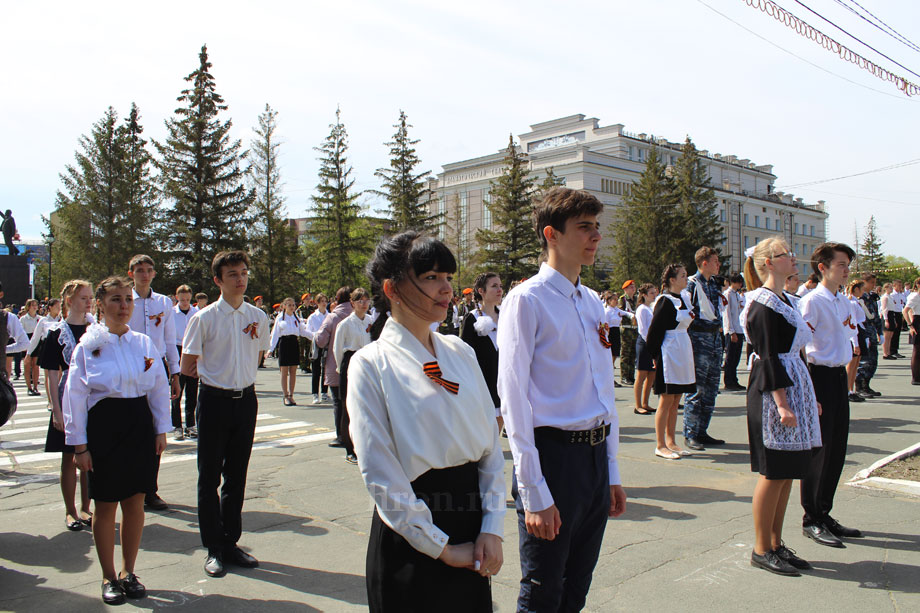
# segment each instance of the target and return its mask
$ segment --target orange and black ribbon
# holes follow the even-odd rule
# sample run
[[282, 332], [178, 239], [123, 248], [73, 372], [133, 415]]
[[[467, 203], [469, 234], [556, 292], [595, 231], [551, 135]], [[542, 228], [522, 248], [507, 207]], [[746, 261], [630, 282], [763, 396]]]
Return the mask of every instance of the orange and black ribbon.
[[609, 340], [609, 324], [605, 323], [600, 323], [598, 328], [598, 332], [601, 344], [606, 348], [609, 349], [611, 348], [611, 343]]
[[162, 317], [163, 319], [164, 312], [161, 312], [161, 313], [153, 315], [148, 316], [149, 320], [154, 321], [155, 319], [155, 327], [158, 327], [161, 323]]
[[243, 334], [249, 334], [252, 339], [258, 338], [258, 322], [251, 322], [247, 327], [243, 329]]
[[145, 372], [149, 370], [152, 366], [154, 364], [154, 360], [153, 358], [145, 357], [144, 360], [144, 366], [145, 364], [144, 370]]
[[456, 395], [459, 390], [459, 384], [457, 383], [446, 380], [442, 377], [442, 372], [437, 362], [433, 361], [424, 364], [423, 369], [426, 375], [436, 383], [442, 386], [449, 392]]

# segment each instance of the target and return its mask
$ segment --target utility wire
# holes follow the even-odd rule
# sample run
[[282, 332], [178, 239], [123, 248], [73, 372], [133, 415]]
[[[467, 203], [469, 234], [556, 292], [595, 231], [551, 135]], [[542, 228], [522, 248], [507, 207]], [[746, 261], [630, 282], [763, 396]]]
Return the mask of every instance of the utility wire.
[[838, 74], [786, 49], [745, 26], [701, 0], [697, 0], [697, 2], [754, 36], [785, 53], [794, 57], [832, 76], [857, 86], [898, 100], [916, 102], [917, 100], [896, 95], [871, 87]]
[[860, 176], [891, 170], [913, 165], [920, 164], [920, 159], [914, 159], [875, 169], [860, 172], [848, 175], [825, 179], [781, 186], [775, 188], [780, 190], [796, 188], [830, 182]]
[[908, 96], [920, 94], [920, 85], [911, 82], [906, 79], [891, 72], [838, 42], [778, 5], [771, 0], [742, 0], [749, 6], [760, 10], [803, 36], [813, 41], [847, 61], [872, 74], [878, 78], [892, 83]]
[[793, 0], [798, 4], [819, 18], [859, 43], [914, 75], [920, 78], [920, 74], [917, 73], [860, 39], [812, 9], [799, 0]]
[[920, 47], [899, 33], [882, 20], [876, 16], [867, 9], [854, 0], [847, 0], [869, 15], [872, 19], [866, 17], [858, 11], [845, 3], [841, 0], [834, 0], [836, 3], [865, 21], [882, 32], [915, 51], [920, 52]]

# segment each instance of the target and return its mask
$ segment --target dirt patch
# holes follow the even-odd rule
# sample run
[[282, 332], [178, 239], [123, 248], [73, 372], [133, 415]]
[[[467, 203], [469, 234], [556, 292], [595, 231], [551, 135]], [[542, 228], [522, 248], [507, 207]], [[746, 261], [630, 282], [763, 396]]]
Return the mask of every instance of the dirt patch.
[[920, 482], [920, 454], [915, 455], [892, 462], [872, 472], [871, 476], [914, 481]]

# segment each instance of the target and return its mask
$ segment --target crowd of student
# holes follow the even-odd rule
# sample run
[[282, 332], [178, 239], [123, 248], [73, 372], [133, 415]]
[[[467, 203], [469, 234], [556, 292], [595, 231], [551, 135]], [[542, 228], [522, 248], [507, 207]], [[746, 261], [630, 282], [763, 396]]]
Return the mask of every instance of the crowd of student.
[[[410, 231], [380, 241], [367, 267], [369, 289], [340, 287], [330, 304], [324, 294], [285, 299], [270, 310], [245, 299], [250, 263], [244, 251], [219, 252], [211, 267], [221, 297], [214, 303], [184, 284], [170, 298], [152, 291], [155, 263], [142, 254], [127, 263], [128, 278], [110, 277], [94, 287], [82, 279], [65, 283], [60, 300], [26, 303], [22, 317], [8, 315], [9, 355], [27, 349], [24, 365], [29, 394], [37, 394], [41, 367], [51, 408], [46, 451], [61, 453], [61, 484], [67, 530], [92, 529], [103, 577], [102, 599], [110, 605], [146, 595], [134, 571], [146, 508], [169, 508], [157, 493], [159, 461], [168, 433], [197, 440], [199, 527], [207, 575], [220, 578], [228, 566], [257, 567], [256, 558], [240, 549], [243, 497], [258, 408], [254, 382], [267, 353], [278, 359], [284, 404], [293, 407], [297, 370], [311, 371], [314, 404], [332, 396], [337, 438], [329, 445], [344, 448], [346, 462], [357, 464], [374, 504], [365, 576], [371, 611], [491, 611], [490, 577], [501, 570], [506, 490], [500, 436], [507, 436], [513, 459], [511, 491], [517, 515], [521, 576], [519, 611], [578, 611], [584, 606], [608, 519], [622, 515], [628, 502], [620, 478], [614, 387], [632, 385], [636, 415], [655, 415], [655, 456], [674, 461], [723, 442], [708, 432], [722, 380], [726, 391], [746, 391], [751, 468], [759, 475], [752, 502], [755, 538], [751, 564], [781, 575], [795, 575], [811, 566], [784, 544], [782, 527], [793, 480], [802, 480], [803, 534], [821, 545], [840, 547], [843, 539], [861, 536], [830, 515], [846, 452], [850, 403], [881, 395], [870, 387], [881, 343], [884, 359], [897, 359], [902, 320], [913, 338], [920, 329], [920, 279], [908, 296], [897, 282], [876, 295], [874, 274], [849, 282], [853, 251], [843, 243], [823, 243], [809, 257], [814, 274], [799, 287], [797, 256], [780, 236], [766, 239], [747, 252], [744, 273], [720, 278], [720, 254], [707, 246], [696, 252], [694, 276], [680, 262], [668, 265], [656, 283], [624, 282], [621, 294], [598, 293], [580, 283], [581, 266], [593, 264], [599, 241], [600, 202], [588, 193], [557, 187], [535, 209], [534, 224], [545, 253], [540, 271], [504, 293], [499, 275], [485, 272], [458, 297], [451, 288], [457, 261], [442, 241]], [[115, 564], [115, 519], [122, 509], [120, 570]], [[736, 374], [746, 345], [750, 375], [745, 389]], [[920, 384], [918, 345], [913, 342], [912, 383]], [[677, 443], [676, 424], [683, 397], [683, 447]], [[621, 384], [613, 377], [619, 357]]]

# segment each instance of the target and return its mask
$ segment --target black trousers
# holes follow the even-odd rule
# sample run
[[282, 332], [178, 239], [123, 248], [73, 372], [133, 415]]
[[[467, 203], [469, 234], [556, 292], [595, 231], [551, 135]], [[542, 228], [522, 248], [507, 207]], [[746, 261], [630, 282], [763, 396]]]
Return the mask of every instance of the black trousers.
[[346, 351], [343, 355], [343, 359], [340, 368], [340, 384], [339, 388], [340, 404], [341, 408], [337, 423], [337, 430], [340, 434], [341, 440], [345, 449], [346, 455], [350, 455], [354, 453], [354, 445], [349, 433], [350, 420], [347, 405], [347, 372], [350, 361], [355, 352], [353, 351]]
[[339, 442], [345, 442], [341, 430], [342, 407], [341, 390], [341, 386], [330, 386], [330, 390], [333, 402], [334, 420], [337, 435], [336, 440]]
[[517, 610], [531, 612], [580, 611], [584, 606], [598, 558], [608, 517], [610, 493], [606, 442], [595, 446], [562, 442], [547, 435], [544, 428], [535, 428], [535, 442], [544, 476], [562, 520], [561, 531], [552, 542], [527, 534], [523, 504], [518, 492], [516, 474], [512, 475], [512, 494], [517, 508], [520, 560], [522, 576]]
[[[174, 428], [182, 428], [181, 407], [181, 399], [184, 392], [185, 399], [185, 427], [190, 429], [196, 422], [195, 418], [198, 390], [198, 379], [194, 377], [189, 377], [180, 373], [179, 378], [180, 394], [179, 398], [172, 400], [171, 409], [172, 424]], [[181, 362], [181, 347], [177, 346], [180, 356]]]
[[726, 346], [726, 351], [724, 367], [724, 383], [726, 386], [738, 384], [737, 370], [745, 341], [744, 334], [736, 334], [737, 341], [732, 343], [730, 335], [725, 336]]
[[912, 327], [914, 331], [912, 356], [911, 359], [911, 366], [912, 382], [916, 383], [920, 383], [920, 312], [913, 315], [912, 323]]
[[887, 315], [889, 325], [889, 329], [892, 333], [890, 344], [890, 354], [898, 354], [899, 352], [901, 331], [903, 320], [903, 315], [898, 312], [891, 311]]
[[834, 496], [843, 470], [846, 454], [849, 428], [850, 410], [848, 396], [847, 376], [845, 367], [827, 367], [810, 364], [809, 368], [817, 400], [822, 405], [822, 413], [819, 419], [823, 446], [815, 451], [805, 477], [801, 481], [801, 503], [804, 510], [803, 524], [808, 525], [824, 521], [829, 515], [833, 506]]
[[252, 388], [237, 399], [217, 395], [202, 385], [198, 400], [198, 511], [199, 527], [202, 543], [210, 552], [218, 553], [236, 544], [242, 533], [242, 511], [248, 467], [253, 442], [258, 406], [257, 398]]
[[317, 358], [311, 360], [312, 380], [312, 391], [313, 395], [318, 395], [321, 389], [323, 394], [328, 393], [328, 386], [324, 384], [325, 364], [325, 350], [320, 350]]
[[[153, 498], [158, 491], [158, 475], [160, 467], [161, 455], [156, 456], [153, 484], [153, 489], [147, 493], [146, 497], [148, 500]], [[170, 376], [169, 373], [168, 364], [165, 358], [162, 359], [162, 364], [166, 373], [167, 383], [171, 392]], [[175, 425], [175, 417], [173, 417], [173, 423], [174, 427], [179, 427]]]

